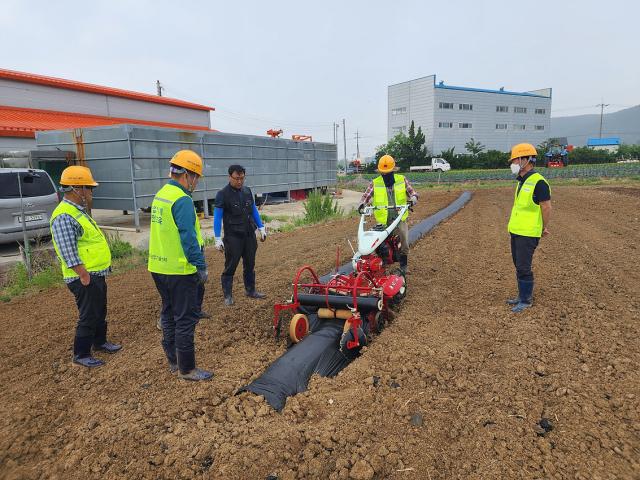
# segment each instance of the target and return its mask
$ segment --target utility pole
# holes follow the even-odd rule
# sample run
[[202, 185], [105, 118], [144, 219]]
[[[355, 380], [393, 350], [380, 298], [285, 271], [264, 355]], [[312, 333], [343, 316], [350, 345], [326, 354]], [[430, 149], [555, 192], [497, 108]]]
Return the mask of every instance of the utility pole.
[[356, 136], [355, 136], [357, 148], [356, 158], [359, 159], [360, 159], [359, 142], [359, 131], [356, 131]]
[[156, 83], [157, 90], [157, 94], [158, 96], [162, 96], [162, 91], [164, 88], [161, 84], [159, 80], [157, 80]]
[[599, 137], [601, 140], [602, 136], [603, 118], [603, 112], [604, 108], [609, 106], [611, 104], [607, 104], [601, 103], [601, 104], [596, 105], [601, 107], [600, 124], [599, 133]]
[[343, 132], [344, 152], [344, 159], [345, 169], [346, 169], [348, 162], [347, 164], [347, 159], [346, 140], [346, 125], [344, 117], [342, 121], [343, 125]]

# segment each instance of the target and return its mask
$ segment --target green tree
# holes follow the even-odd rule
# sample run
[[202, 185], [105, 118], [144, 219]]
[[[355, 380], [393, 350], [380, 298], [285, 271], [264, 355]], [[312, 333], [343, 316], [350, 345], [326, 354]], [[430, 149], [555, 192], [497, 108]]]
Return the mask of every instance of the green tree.
[[444, 150], [440, 153], [440, 158], [442, 158], [446, 160], [451, 164], [454, 158], [455, 158], [455, 154], [454, 153], [455, 147], [451, 147], [451, 148]]
[[392, 156], [396, 161], [397, 166], [402, 170], [407, 170], [412, 165], [426, 165], [429, 161], [429, 155], [425, 145], [426, 137], [419, 126], [416, 133], [414, 121], [412, 121], [407, 135], [401, 132], [396, 135], [385, 144], [377, 148], [375, 157], [377, 162], [383, 155], [388, 154]]
[[408, 137], [402, 132], [394, 136], [387, 143], [377, 147], [375, 156], [376, 162], [385, 154], [391, 155], [397, 161], [398, 161], [406, 157], [409, 153]]
[[536, 148], [538, 154], [537, 156], [538, 160], [542, 160], [546, 152], [548, 152], [550, 149], [554, 144], [554, 139], [550, 138], [540, 143]]
[[477, 141], [476, 142], [472, 136], [469, 141], [465, 143], [465, 149], [475, 158], [482, 152], [484, 151], [485, 147], [481, 142]]
[[408, 139], [409, 155], [407, 159], [407, 167], [414, 165], [424, 165], [428, 163], [428, 152], [425, 145], [426, 138], [419, 125], [417, 132], [415, 130], [415, 125], [413, 119], [409, 129]]

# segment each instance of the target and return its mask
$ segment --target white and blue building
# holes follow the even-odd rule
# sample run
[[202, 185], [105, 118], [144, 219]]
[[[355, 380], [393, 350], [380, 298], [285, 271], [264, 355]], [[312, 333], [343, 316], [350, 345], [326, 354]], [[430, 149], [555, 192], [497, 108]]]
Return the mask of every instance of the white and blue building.
[[588, 138], [587, 143], [587, 147], [591, 148], [595, 150], [604, 150], [610, 152], [617, 152], [619, 148], [621, 142], [619, 137], [607, 137], [603, 138]]
[[466, 153], [465, 145], [471, 138], [482, 143], [487, 150], [509, 151], [514, 144], [525, 142], [537, 145], [549, 138], [552, 88], [521, 92], [508, 91], [503, 88], [494, 90], [447, 85], [441, 81], [436, 83], [436, 75], [432, 75], [388, 86], [388, 140], [400, 132], [407, 134], [412, 120], [416, 129], [420, 126], [425, 134], [427, 148], [435, 155], [447, 149], [455, 147], [454, 153]]

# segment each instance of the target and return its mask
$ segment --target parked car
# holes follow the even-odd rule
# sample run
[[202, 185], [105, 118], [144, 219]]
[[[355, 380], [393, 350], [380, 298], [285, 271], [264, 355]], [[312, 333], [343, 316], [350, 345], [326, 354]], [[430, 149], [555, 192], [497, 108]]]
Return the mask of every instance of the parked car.
[[45, 237], [50, 235], [49, 226], [50, 217], [60, 200], [54, 184], [50, 176], [44, 170], [20, 168], [0, 168], [0, 244], [23, 240], [21, 201], [20, 190], [22, 194], [22, 200], [27, 234], [27, 238]]

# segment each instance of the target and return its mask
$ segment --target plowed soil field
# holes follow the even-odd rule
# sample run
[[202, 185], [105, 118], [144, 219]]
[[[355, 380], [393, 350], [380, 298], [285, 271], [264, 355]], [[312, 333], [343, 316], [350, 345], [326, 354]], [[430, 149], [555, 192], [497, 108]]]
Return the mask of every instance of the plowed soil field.
[[[236, 282], [236, 307], [224, 308], [218, 282], [223, 257], [214, 250], [207, 253], [211, 273], [204, 305], [214, 318], [201, 321], [196, 332], [197, 363], [216, 372], [213, 381], [195, 384], [177, 380], [167, 369], [155, 324], [161, 302], [148, 273], [143, 268], [109, 278], [109, 338], [125, 346], [117, 356], [100, 355], [108, 364], [94, 371], [70, 367], [71, 345], [77, 312], [70, 292], [63, 287], [0, 305], [0, 479], [164, 478], [277, 479], [311, 478], [396, 479], [506, 478], [605, 479], [639, 479], [640, 473], [640, 197], [637, 189], [555, 187], [551, 235], [541, 241], [534, 260], [536, 283], [534, 308], [514, 316], [503, 301], [516, 290], [506, 225], [512, 199], [511, 189], [478, 190], [464, 209], [419, 242], [410, 255], [409, 293], [397, 318], [352, 364], [333, 379], [312, 378], [308, 391], [290, 399], [281, 414], [273, 411], [259, 396], [234, 393], [261, 372], [285, 350], [285, 342], [275, 343], [271, 335], [272, 303], [288, 298], [294, 270], [306, 262], [325, 274], [334, 264], [337, 243], [347, 252], [346, 238], [354, 239], [357, 221], [352, 219], [271, 236], [258, 250], [258, 285], [269, 297], [261, 302], [244, 298], [240, 282]], [[412, 219], [424, 218], [458, 197], [454, 192], [424, 192]]]

